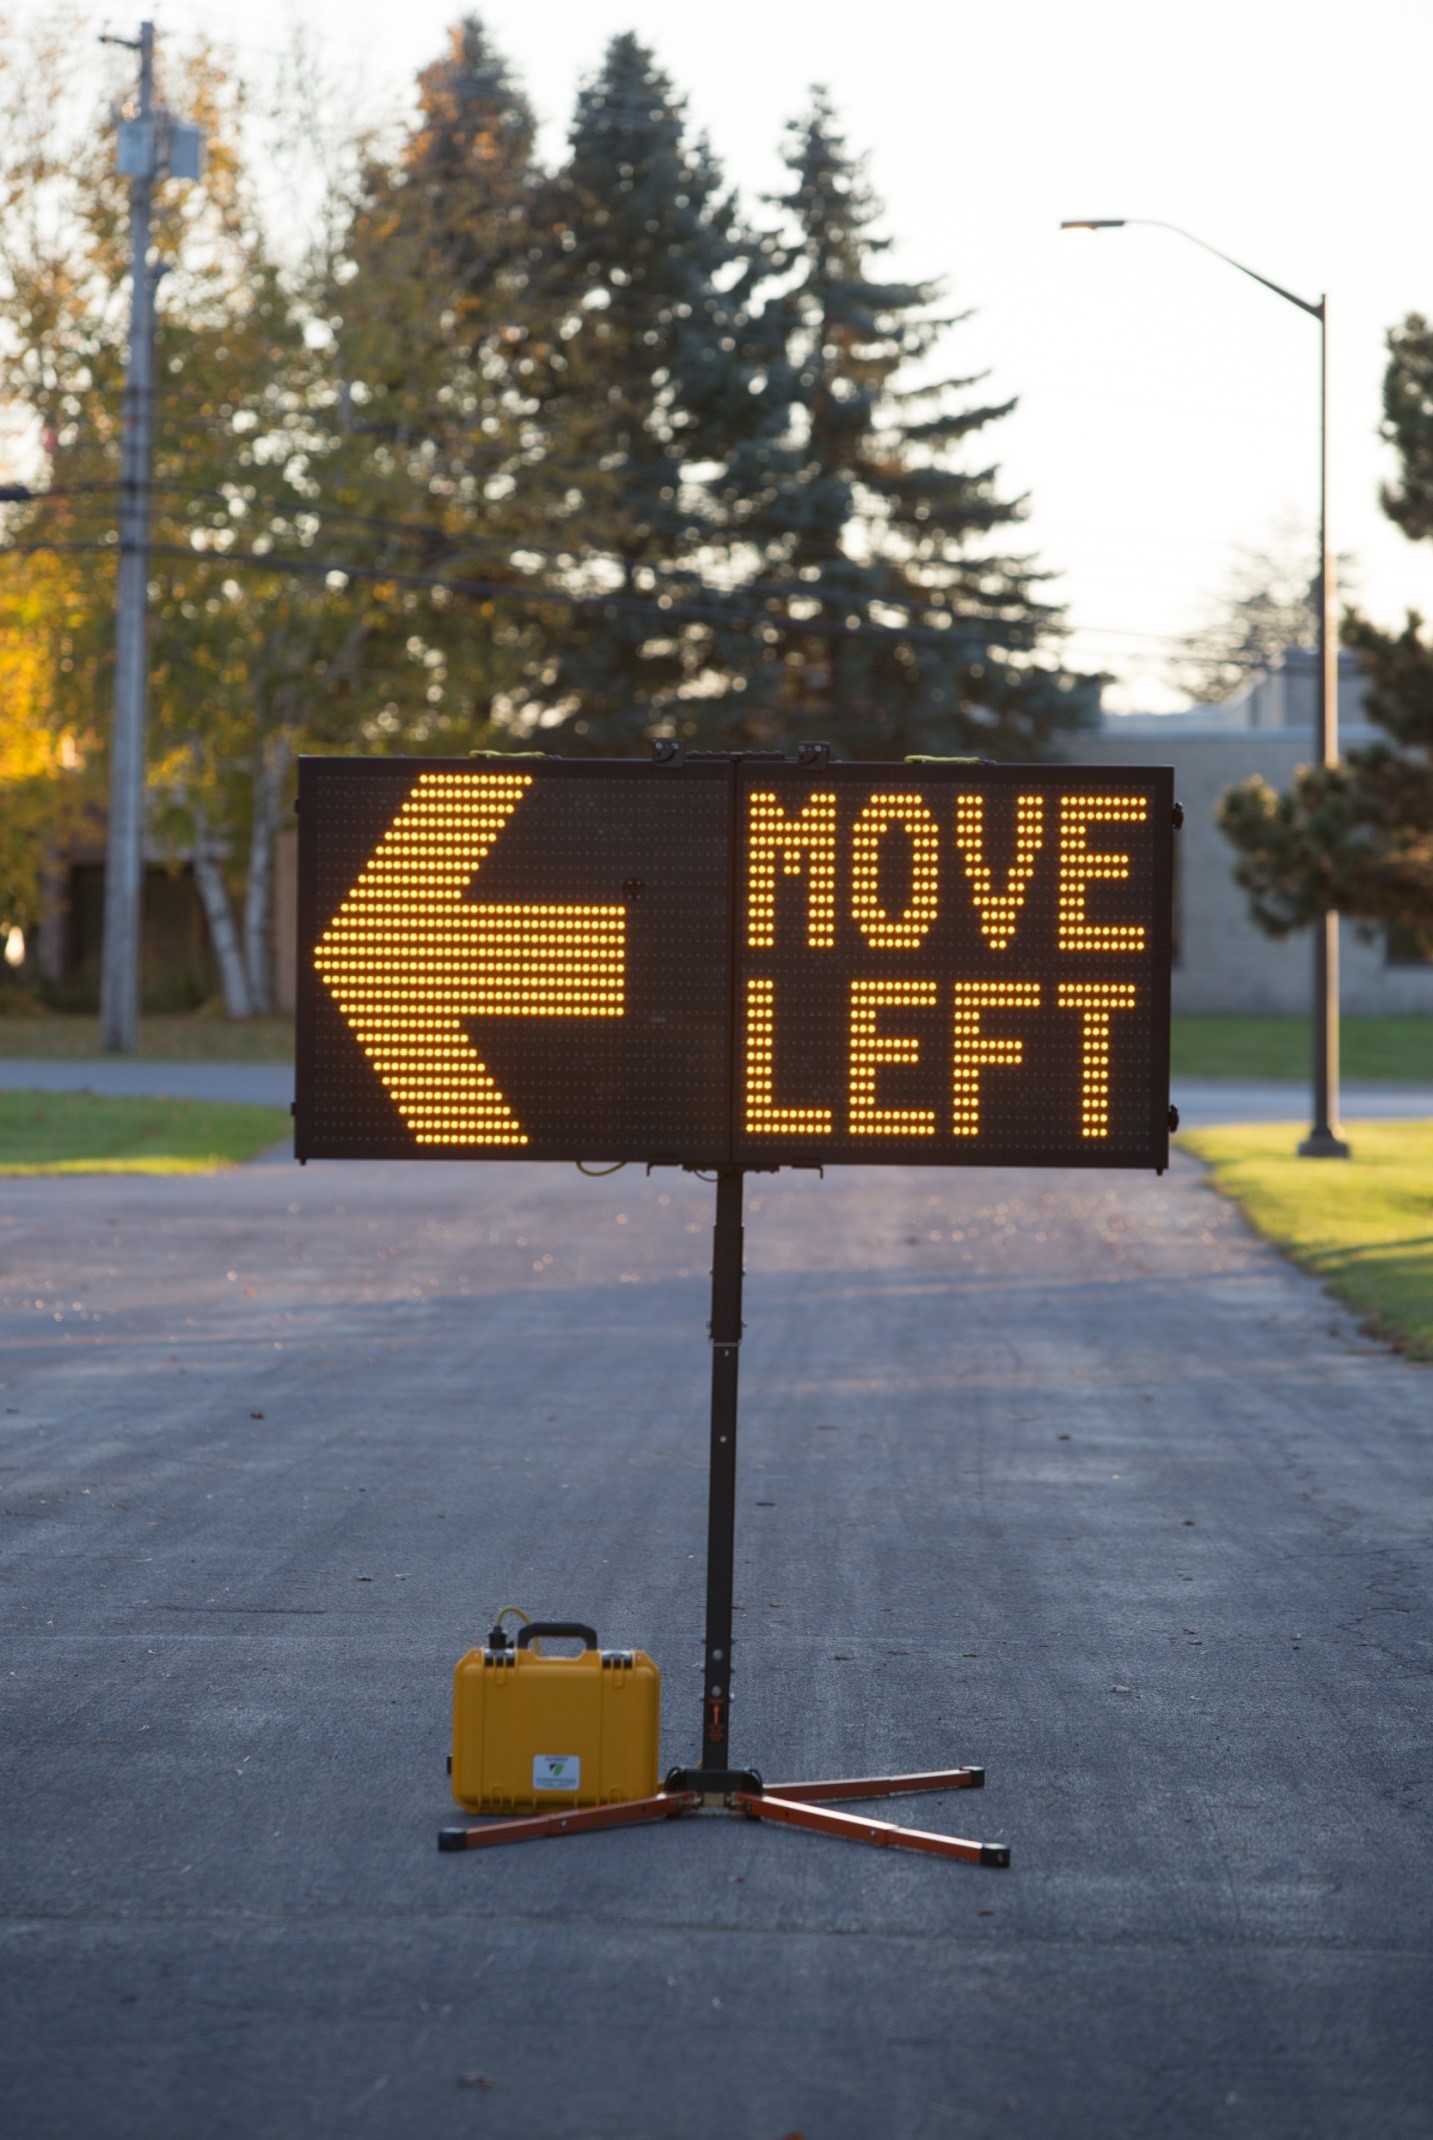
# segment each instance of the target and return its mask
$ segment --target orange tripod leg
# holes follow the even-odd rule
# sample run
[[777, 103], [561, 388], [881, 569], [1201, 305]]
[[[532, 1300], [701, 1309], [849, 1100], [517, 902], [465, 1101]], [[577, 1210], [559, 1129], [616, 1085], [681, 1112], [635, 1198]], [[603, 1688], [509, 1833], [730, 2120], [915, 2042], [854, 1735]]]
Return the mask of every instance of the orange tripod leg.
[[547, 1838], [656, 1821], [695, 1808], [703, 1802], [698, 1792], [659, 1793], [649, 1798], [543, 1814], [490, 1821], [480, 1826], [447, 1828], [439, 1831], [439, 1850], [462, 1850]]
[[986, 1771], [981, 1767], [965, 1767], [937, 1772], [926, 1772], [878, 1778], [848, 1778], [777, 1784], [766, 1787], [775, 1795], [795, 1802], [814, 1802], [847, 1799], [858, 1800], [908, 1793], [984, 1787]]
[[831, 1811], [764, 1792], [760, 1795], [740, 1793], [732, 1795], [731, 1804], [750, 1818], [782, 1823], [880, 1847], [906, 1849], [990, 1866], [1008, 1867], [1010, 1860], [1009, 1846], [974, 1841], [900, 1827], [894, 1824]]

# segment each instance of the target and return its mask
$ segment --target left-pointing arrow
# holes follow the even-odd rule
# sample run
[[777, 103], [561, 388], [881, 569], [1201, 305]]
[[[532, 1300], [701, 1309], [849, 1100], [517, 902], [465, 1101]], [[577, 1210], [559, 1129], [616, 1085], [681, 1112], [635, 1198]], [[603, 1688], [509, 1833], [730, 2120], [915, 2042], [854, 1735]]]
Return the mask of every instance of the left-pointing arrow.
[[419, 1145], [524, 1145], [528, 1137], [464, 1031], [464, 1019], [500, 1016], [621, 1017], [625, 1007], [625, 907], [595, 905], [478, 905], [463, 896], [532, 782], [531, 774], [424, 773], [314, 950], [315, 966]]

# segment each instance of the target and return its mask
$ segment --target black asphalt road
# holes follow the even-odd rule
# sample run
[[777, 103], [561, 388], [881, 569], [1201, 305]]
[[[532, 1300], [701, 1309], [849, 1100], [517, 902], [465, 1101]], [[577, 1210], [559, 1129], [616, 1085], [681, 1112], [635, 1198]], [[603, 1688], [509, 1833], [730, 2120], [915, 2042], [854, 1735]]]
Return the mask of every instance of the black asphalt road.
[[1431, 1374], [1385, 1352], [1257, 1242], [1184, 1160], [1168, 1178], [888, 1171], [756, 1180], [750, 1195], [733, 1754], [775, 1777], [985, 1763], [987, 1791], [904, 1803], [895, 1817], [1011, 1843], [1010, 1872], [870, 1850], [717, 1816], [482, 1855], [440, 1855], [449, 1670], [501, 1603], [596, 1622], [604, 1642], [647, 1646], [665, 1669], [664, 1758], [697, 1755], [711, 1189], [686, 1177], [497, 1166], [260, 1167], [215, 1178], [0, 1183], [5, 1683], [0, 2104], [12, 2140], [340, 2135], [346, 2140], [923, 2140], [951, 2136], [1424, 2140], [1433, 2130], [1433, 1939], [1429, 1911]]

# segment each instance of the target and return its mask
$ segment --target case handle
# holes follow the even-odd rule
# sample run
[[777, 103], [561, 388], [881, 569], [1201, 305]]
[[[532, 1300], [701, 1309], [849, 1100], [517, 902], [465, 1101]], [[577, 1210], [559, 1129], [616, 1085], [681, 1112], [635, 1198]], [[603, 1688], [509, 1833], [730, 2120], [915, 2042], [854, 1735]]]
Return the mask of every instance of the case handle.
[[526, 1649], [534, 1638], [570, 1638], [582, 1641], [586, 1649], [598, 1649], [597, 1632], [588, 1624], [573, 1622], [529, 1622], [518, 1630], [516, 1646], [518, 1650]]

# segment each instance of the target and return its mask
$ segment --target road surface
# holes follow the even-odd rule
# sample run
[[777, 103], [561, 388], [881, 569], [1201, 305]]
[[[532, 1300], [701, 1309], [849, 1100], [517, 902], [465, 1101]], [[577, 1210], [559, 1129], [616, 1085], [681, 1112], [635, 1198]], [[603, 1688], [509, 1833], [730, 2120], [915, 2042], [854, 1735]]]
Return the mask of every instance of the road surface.
[[1381, 1348], [1254, 1237], [1183, 1158], [1167, 1178], [898, 1170], [754, 1179], [750, 1192], [732, 1753], [774, 1777], [985, 1763], [987, 1790], [895, 1806], [895, 1817], [1011, 1844], [1009, 1872], [875, 1851], [720, 1817], [472, 1856], [439, 1855], [449, 1671], [501, 1604], [596, 1622], [604, 1642], [650, 1648], [664, 1669], [664, 1760], [697, 1756], [711, 1188], [688, 1177], [497, 1165], [262, 1166], [204, 1178], [0, 1182], [0, 1404], [6, 1633], [0, 2098], [15, 2136], [548, 2140], [1084, 2139], [1425, 2140], [1433, 2126], [1433, 1941], [1429, 1913], [1431, 1377]]

